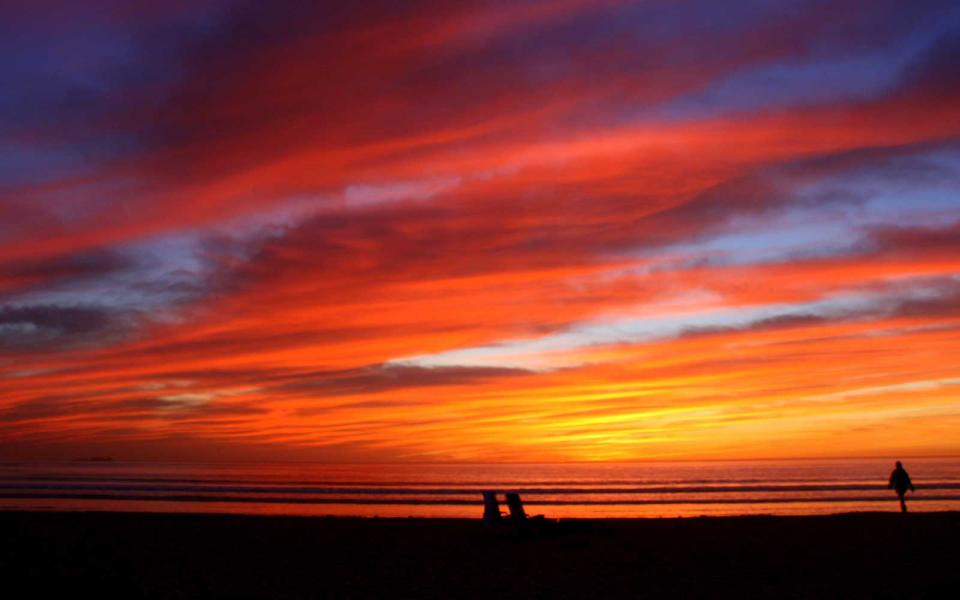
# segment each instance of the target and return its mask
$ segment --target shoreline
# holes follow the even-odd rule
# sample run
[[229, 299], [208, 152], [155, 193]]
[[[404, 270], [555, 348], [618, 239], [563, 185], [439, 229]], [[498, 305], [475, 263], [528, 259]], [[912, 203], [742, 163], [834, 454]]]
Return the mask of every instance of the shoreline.
[[251, 515], [180, 513], [0, 511], [0, 564], [14, 587], [54, 593], [58, 590], [152, 598], [239, 597], [303, 598], [340, 597], [630, 598], [667, 593], [689, 596], [830, 597], [934, 596], [960, 585], [955, 547], [960, 535], [960, 512], [880, 513], [871, 512], [810, 516], [773, 516], [563, 519], [555, 527], [537, 531], [485, 530], [480, 519]]

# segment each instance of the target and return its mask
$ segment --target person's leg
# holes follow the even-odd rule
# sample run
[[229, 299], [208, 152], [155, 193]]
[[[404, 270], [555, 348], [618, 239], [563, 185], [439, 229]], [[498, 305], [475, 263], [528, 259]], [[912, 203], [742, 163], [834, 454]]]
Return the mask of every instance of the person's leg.
[[898, 495], [900, 503], [901, 512], [903, 513], [907, 513], [907, 509], [905, 501], [905, 493], [898, 493]]

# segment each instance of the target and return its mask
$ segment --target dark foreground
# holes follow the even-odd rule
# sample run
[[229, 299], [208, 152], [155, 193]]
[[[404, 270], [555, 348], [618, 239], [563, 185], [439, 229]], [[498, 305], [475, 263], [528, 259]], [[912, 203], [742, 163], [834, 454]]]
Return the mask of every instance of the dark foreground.
[[666, 595], [686, 597], [954, 597], [960, 586], [960, 513], [896, 514], [854, 514], [820, 517], [765, 517], [568, 521], [536, 535], [485, 532], [477, 520], [365, 519], [102, 513], [0, 513], [0, 569], [6, 589], [23, 589], [25, 596], [40, 597], [59, 592], [65, 596], [205, 598], [214, 597], [311, 598], [324, 597], [631, 598]]

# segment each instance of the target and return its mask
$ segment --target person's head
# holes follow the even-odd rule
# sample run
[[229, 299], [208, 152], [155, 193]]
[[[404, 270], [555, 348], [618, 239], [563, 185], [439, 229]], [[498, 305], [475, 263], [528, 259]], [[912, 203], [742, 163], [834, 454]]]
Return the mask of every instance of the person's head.
[[898, 469], [902, 469], [902, 465], [901, 461], [896, 461], [896, 468]]

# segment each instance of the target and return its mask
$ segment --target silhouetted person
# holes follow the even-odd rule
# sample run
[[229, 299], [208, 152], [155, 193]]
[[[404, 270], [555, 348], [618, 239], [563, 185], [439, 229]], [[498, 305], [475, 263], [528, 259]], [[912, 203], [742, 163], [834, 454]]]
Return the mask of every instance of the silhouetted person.
[[898, 496], [902, 513], [906, 513], [907, 509], [905, 501], [905, 495], [908, 489], [915, 492], [915, 488], [911, 480], [909, 475], [903, 467], [901, 462], [897, 460], [896, 465], [890, 476], [888, 487], [895, 490]]
[[501, 515], [495, 491], [483, 491], [482, 493], [484, 504], [483, 522], [485, 527], [490, 528], [495, 527], [501, 524]]

